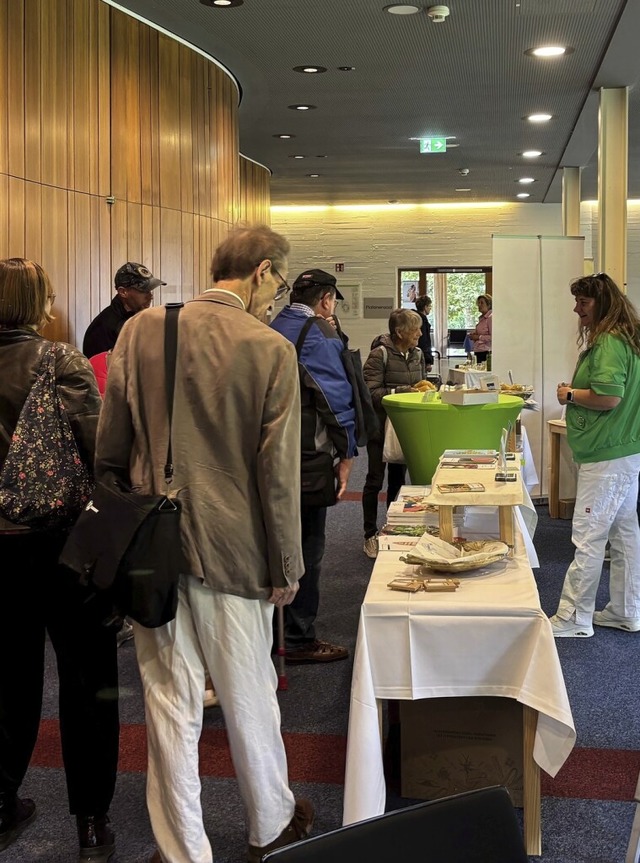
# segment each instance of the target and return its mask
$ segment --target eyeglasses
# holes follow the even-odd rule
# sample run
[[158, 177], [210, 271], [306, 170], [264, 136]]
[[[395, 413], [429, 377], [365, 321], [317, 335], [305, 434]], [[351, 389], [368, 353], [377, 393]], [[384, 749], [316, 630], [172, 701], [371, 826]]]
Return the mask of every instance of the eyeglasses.
[[274, 298], [276, 302], [280, 300], [284, 297], [291, 291], [291, 288], [287, 282], [284, 278], [272, 264], [272, 270], [275, 274], [281, 281], [282, 284], [280, 286], [277, 290]]

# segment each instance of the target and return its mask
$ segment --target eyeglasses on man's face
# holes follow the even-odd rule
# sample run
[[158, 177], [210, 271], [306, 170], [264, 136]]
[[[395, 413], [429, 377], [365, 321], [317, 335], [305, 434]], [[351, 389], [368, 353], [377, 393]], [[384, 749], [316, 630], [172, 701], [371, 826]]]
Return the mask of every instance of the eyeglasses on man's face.
[[277, 288], [276, 293], [274, 298], [276, 302], [281, 299], [287, 295], [292, 289], [284, 278], [272, 264], [271, 268], [273, 272], [281, 281], [281, 285]]

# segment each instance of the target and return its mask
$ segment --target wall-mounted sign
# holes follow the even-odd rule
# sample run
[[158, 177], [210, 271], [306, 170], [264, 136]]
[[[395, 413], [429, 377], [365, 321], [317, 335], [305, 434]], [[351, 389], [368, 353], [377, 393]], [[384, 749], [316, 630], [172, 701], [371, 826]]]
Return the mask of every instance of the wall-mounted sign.
[[360, 317], [362, 313], [361, 306], [361, 283], [344, 283], [340, 281], [337, 286], [344, 298], [342, 301], [338, 301], [336, 307], [336, 313], [340, 319], [347, 318], [356, 318]]
[[335, 272], [344, 272], [345, 267], [344, 263], [336, 263], [335, 266]]
[[446, 152], [447, 145], [446, 144], [446, 138], [438, 137], [431, 138], [420, 139], [420, 153], [439, 153]]
[[392, 297], [365, 297], [363, 302], [364, 318], [378, 318], [387, 319], [395, 307], [395, 299]]

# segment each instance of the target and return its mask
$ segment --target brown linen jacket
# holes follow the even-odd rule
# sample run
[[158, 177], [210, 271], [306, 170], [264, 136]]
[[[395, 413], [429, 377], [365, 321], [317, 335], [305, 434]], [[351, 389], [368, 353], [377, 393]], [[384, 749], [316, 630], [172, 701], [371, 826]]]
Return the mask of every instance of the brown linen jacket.
[[[177, 366], [172, 435], [174, 478], [171, 488], [183, 503], [182, 527], [184, 548], [194, 574], [215, 590], [249, 598], [268, 598], [272, 588], [295, 583], [303, 573], [300, 533], [300, 405], [297, 360], [294, 347], [280, 335], [244, 311], [232, 294], [209, 292], [184, 305], [179, 317]], [[164, 389], [163, 347], [165, 310], [162, 306], [139, 312], [123, 326], [112, 356], [97, 441], [96, 476], [112, 469], [143, 492], [165, 492], [164, 469], [167, 454], [168, 426]]]

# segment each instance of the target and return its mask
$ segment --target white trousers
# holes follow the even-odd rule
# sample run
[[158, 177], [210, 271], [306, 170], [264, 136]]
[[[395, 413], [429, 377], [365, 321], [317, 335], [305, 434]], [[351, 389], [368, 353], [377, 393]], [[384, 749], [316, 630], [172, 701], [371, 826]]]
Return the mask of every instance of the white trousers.
[[271, 657], [273, 605], [264, 600], [250, 600], [213, 591], [196, 577], [181, 577], [177, 616], [171, 623], [153, 630], [134, 624], [136, 650], [144, 692], [148, 745], [147, 801], [153, 832], [164, 863], [212, 863], [212, 850], [203, 825], [199, 771], [198, 744], [202, 729], [205, 670], [209, 671], [224, 714], [233, 762], [249, 824], [249, 843], [262, 847], [275, 839], [293, 818], [295, 801], [288, 784], [287, 763], [280, 727], [281, 717], [276, 694], [277, 676]]
[[610, 601], [607, 606], [615, 615], [622, 617], [640, 618], [640, 530], [637, 517], [638, 475], [640, 468], [640, 454], [579, 466], [576, 498], [572, 527], [572, 541], [575, 547], [575, 556], [566, 574], [557, 614], [560, 619], [567, 620], [575, 613], [576, 624], [591, 625], [607, 540], [610, 542]]

